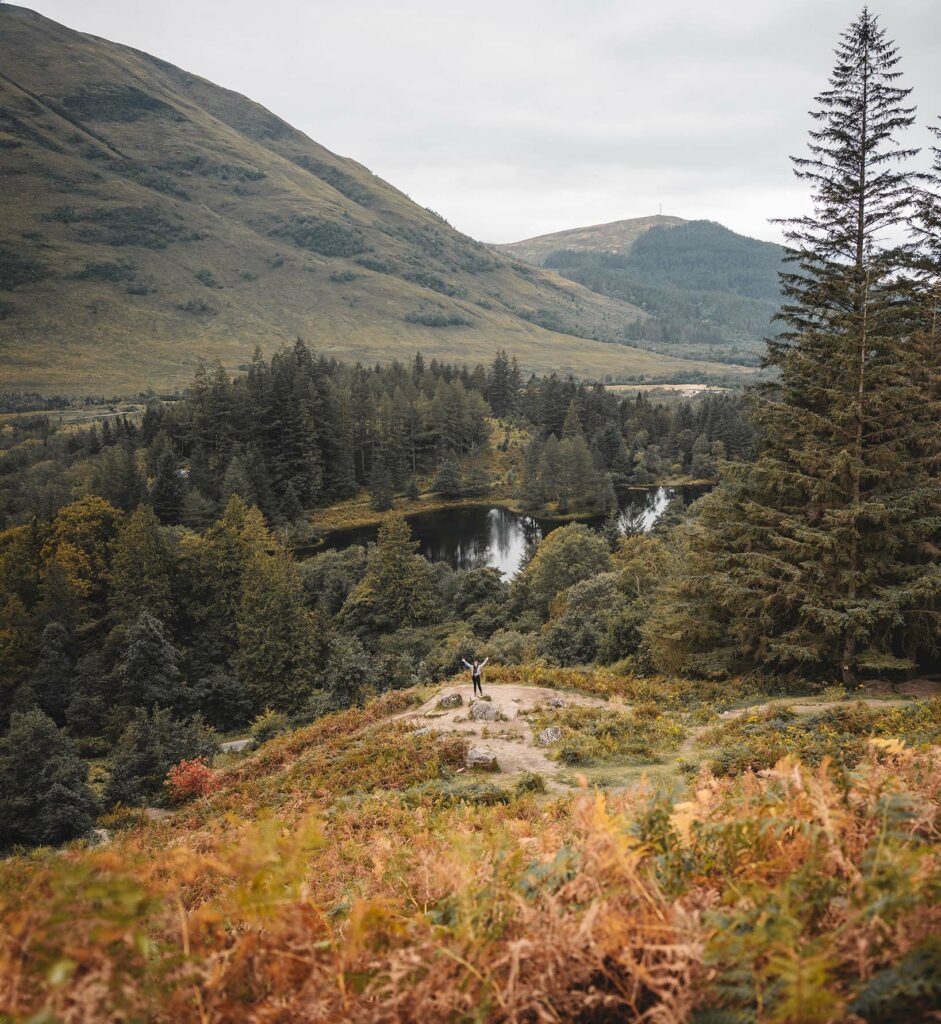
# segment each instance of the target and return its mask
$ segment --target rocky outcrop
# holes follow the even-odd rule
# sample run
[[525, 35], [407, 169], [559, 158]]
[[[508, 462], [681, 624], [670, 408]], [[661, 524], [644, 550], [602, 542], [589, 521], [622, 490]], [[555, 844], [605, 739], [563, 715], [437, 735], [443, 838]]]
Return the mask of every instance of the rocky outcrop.
[[463, 705], [463, 698], [461, 694], [456, 692], [452, 692], [443, 696], [438, 702], [438, 707], [445, 709], [452, 709]]

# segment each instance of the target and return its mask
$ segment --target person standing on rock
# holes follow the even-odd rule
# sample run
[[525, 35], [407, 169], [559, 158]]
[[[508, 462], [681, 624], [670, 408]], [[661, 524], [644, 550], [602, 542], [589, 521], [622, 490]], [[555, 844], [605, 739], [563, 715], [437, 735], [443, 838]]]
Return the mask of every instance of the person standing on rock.
[[462, 657], [463, 664], [471, 670], [473, 686], [473, 694], [483, 696], [481, 674], [482, 670], [489, 660], [489, 657], [480, 662], [475, 658], [472, 664]]

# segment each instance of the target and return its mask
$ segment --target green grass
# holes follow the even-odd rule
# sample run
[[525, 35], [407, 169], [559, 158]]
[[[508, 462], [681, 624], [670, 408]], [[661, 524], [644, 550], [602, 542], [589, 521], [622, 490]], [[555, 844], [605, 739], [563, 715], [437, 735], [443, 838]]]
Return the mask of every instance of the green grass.
[[[590, 292], [547, 271], [527, 267], [468, 238], [353, 161], [336, 156], [251, 102], [136, 51], [64, 29], [24, 9], [0, 4], [0, 110], [0, 144], [12, 187], [0, 190], [0, 346], [3, 388], [66, 393], [123, 393], [188, 384], [198, 360], [220, 360], [230, 371], [248, 362], [257, 343], [267, 352], [301, 335], [326, 354], [367, 361], [411, 358], [416, 350], [453, 362], [489, 362], [501, 345], [516, 354], [524, 370], [571, 372], [584, 378], [671, 379], [729, 373], [729, 368], [702, 361], [676, 360], [610, 342], [623, 337], [624, 324], [642, 314], [632, 305]], [[24, 89], [60, 106], [38, 118]], [[125, 262], [133, 266], [133, 282], [117, 271], [98, 270]], [[548, 331], [533, 321], [553, 322], [558, 330]], [[214, 282], [209, 303], [205, 280]]]

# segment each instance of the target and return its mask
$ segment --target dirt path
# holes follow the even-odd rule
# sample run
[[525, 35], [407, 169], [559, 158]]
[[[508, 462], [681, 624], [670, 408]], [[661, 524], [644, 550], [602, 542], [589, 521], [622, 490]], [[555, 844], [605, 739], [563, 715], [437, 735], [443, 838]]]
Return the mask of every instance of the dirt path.
[[860, 702], [874, 708], [885, 708], [895, 706], [902, 706], [912, 703], [913, 697], [884, 698], [849, 697], [845, 700], [837, 701], [823, 701], [814, 703], [802, 702], [798, 699], [778, 698], [759, 704], [753, 705], [743, 708], [721, 712], [718, 717], [723, 720], [731, 720], [748, 713], [776, 706], [786, 707], [800, 715], [806, 715], [838, 707]]
[[[445, 687], [420, 707], [394, 717], [414, 723], [416, 727], [456, 733], [465, 737], [471, 747], [483, 748], [496, 756], [500, 772], [507, 774], [530, 771], [542, 774], [553, 789], [569, 788], [556, 777], [561, 766], [549, 758], [546, 750], [535, 743], [529, 712], [554, 700], [563, 700], [566, 704], [613, 708], [625, 705], [619, 700], [607, 701], [578, 693], [543, 687], [514, 684], [501, 684], [485, 687], [491, 705], [500, 711], [506, 720], [497, 722], [475, 721], [468, 716], [474, 698], [470, 684], [457, 684]], [[870, 688], [869, 693], [886, 693], [881, 697], [861, 695], [843, 700], [809, 702], [804, 698], [777, 698], [754, 705], [721, 713], [720, 720], [733, 720], [745, 714], [777, 705], [789, 707], [800, 715], [814, 714], [860, 700], [875, 709], [906, 705], [914, 699], [940, 695], [941, 687], [936, 681], [919, 680], [901, 686], [895, 691]], [[698, 740], [711, 726], [690, 726], [675, 755], [679, 759], [696, 756]], [[453, 693], [461, 695], [462, 703], [457, 708], [444, 709], [439, 707], [440, 698]]]
[[[526, 713], [552, 700], [563, 700], [568, 705], [611, 706], [610, 702], [588, 696], [541, 687], [507, 684], [486, 687], [485, 694], [491, 698], [490, 703], [501, 712], [507, 720], [498, 722], [475, 721], [468, 718], [473, 696], [471, 684], [446, 686], [440, 693], [417, 709], [401, 714], [395, 718], [413, 721], [418, 727], [427, 727], [444, 732], [455, 732], [467, 738], [471, 746], [491, 751], [496, 757], [501, 773], [528, 771], [540, 773], [552, 782], [559, 765], [548, 758], [544, 749], [535, 745], [532, 727]], [[451, 693], [461, 694], [463, 704], [453, 709], [443, 709], [438, 706], [440, 698]]]

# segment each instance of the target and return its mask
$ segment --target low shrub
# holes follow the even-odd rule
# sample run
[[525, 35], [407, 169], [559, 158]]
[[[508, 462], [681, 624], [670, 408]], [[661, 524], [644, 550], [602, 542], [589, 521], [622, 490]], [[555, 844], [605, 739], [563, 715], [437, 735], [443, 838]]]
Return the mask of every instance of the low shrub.
[[220, 787], [218, 773], [213, 770], [203, 758], [182, 761], [169, 770], [165, 783], [171, 803], [182, 803], [194, 798], [207, 796]]

